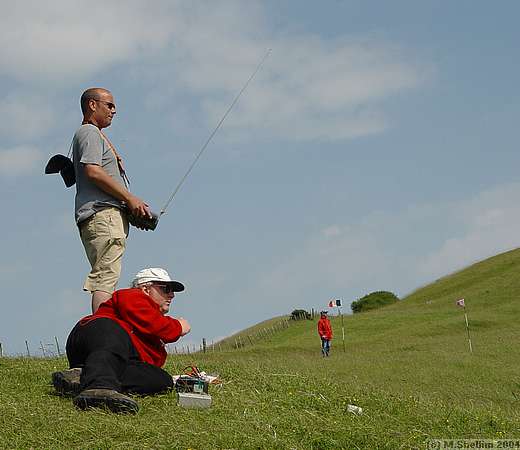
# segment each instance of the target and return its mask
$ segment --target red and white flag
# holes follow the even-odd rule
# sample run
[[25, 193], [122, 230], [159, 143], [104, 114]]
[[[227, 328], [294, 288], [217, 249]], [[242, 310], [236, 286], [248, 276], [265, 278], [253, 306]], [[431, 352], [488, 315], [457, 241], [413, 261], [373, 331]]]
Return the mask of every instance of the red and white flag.
[[456, 305], [461, 307], [465, 307], [465, 301], [463, 297], [462, 299], [460, 299], [456, 301]]

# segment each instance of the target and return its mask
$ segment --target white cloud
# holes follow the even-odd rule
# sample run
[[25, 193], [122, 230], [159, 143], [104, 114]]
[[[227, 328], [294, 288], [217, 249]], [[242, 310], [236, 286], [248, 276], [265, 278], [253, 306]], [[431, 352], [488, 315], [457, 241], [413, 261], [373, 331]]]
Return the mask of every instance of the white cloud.
[[39, 94], [19, 93], [11, 93], [0, 100], [0, 115], [3, 119], [0, 123], [0, 136], [10, 139], [22, 139], [27, 140], [44, 135], [49, 131], [56, 120], [55, 113], [50, 106], [50, 102], [43, 96]]
[[[299, 245], [293, 253], [284, 258], [259, 280], [258, 284], [250, 287], [251, 292], [273, 292], [272, 299], [264, 299], [267, 303], [276, 302], [278, 306], [286, 299], [292, 305], [296, 299], [306, 299], [312, 292], [314, 306], [323, 297], [338, 295], [350, 301], [369, 292], [382, 289], [395, 291], [398, 295], [404, 295], [417, 287], [483, 259], [519, 246], [520, 238], [518, 227], [520, 220], [520, 184], [510, 184], [494, 188], [459, 202], [412, 206], [408, 210], [374, 213], [357, 222], [345, 224], [332, 224], [324, 227]], [[237, 298], [247, 298], [249, 293], [239, 292]]]
[[[27, 0], [5, 4], [0, 22], [0, 38], [4, 44], [0, 50], [0, 74], [45, 89], [50, 85], [76, 84], [117, 65], [128, 64], [127, 74], [140, 88], [144, 84], [151, 86], [148, 103], [161, 105], [169, 116], [178, 116], [177, 107], [186, 115], [186, 105], [193, 100], [209, 129], [216, 123], [270, 46], [274, 51], [226, 122], [226, 127], [237, 140], [246, 133], [291, 140], [337, 140], [379, 133], [389, 126], [383, 110], [383, 101], [392, 94], [416, 87], [424, 81], [426, 71], [400, 48], [382, 40], [344, 36], [333, 39], [302, 32], [294, 33], [275, 31], [270, 11], [262, 3], [250, 1], [246, 9], [242, 1], [198, 2], [156, 1], [150, 4], [136, 0], [104, 2], [97, 0], [87, 3], [76, 0], [59, 0], [48, 3]], [[180, 103], [160, 101], [165, 98], [179, 98], [183, 99]]]
[[[314, 297], [312, 305], [319, 304], [321, 297], [323, 301], [332, 296], [342, 296], [348, 292], [355, 295], [371, 290], [388, 288], [387, 282], [391, 280], [388, 275], [392, 272], [392, 265], [385, 253], [386, 249], [379, 246], [377, 237], [359, 227], [355, 229], [349, 226], [332, 225], [321, 230], [300, 245], [298, 251], [282, 260], [264, 276], [260, 278], [259, 285], [251, 287], [253, 292], [270, 292], [274, 294], [264, 300], [266, 304], [276, 304], [280, 308], [280, 303], [285, 301], [293, 305], [297, 298], [301, 300], [308, 298], [309, 294]], [[247, 298], [249, 294], [240, 293], [239, 298]]]
[[43, 155], [41, 151], [34, 147], [28, 146], [19, 146], [3, 150], [0, 148], [0, 174], [7, 177], [14, 177], [27, 174], [31, 172], [37, 168], [41, 168], [41, 164], [43, 160]]
[[[261, 133], [292, 140], [312, 139], [331, 140], [348, 138], [382, 132], [388, 125], [380, 104], [389, 95], [418, 86], [426, 77], [426, 70], [408, 60], [403, 50], [384, 42], [368, 39], [350, 38], [326, 39], [309, 34], [295, 36], [277, 35], [266, 26], [265, 11], [258, 12], [260, 17], [253, 17], [237, 3], [229, 2], [227, 10], [227, 19], [220, 22], [205, 10], [206, 15], [197, 17], [197, 26], [174, 29], [174, 40], [183, 50], [182, 54], [172, 53], [175, 60], [169, 69], [172, 73], [170, 79], [178, 80], [178, 89], [188, 89], [202, 99], [202, 108], [211, 124], [216, 124], [234, 96], [248, 78], [268, 48], [273, 48], [272, 53], [226, 122], [226, 127], [250, 131], [255, 128]], [[218, 6], [209, 7], [210, 12]], [[240, 24], [237, 31], [235, 24]]]
[[520, 184], [514, 183], [497, 187], [482, 193], [460, 204], [453, 205], [449, 208], [447, 217], [458, 217], [459, 221], [464, 222], [464, 229], [448, 239], [437, 249], [426, 257], [419, 267], [420, 273], [435, 276], [443, 275], [451, 271], [498, 253], [518, 247], [520, 242], [520, 235], [518, 231], [518, 225], [520, 221], [520, 206], [517, 201], [520, 196]]
[[0, 73], [21, 80], [26, 80], [36, 83], [55, 83], [78, 78], [83, 79], [92, 74], [109, 66], [141, 56], [149, 51], [162, 46], [167, 41], [170, 32], [171, 14], [163, 14], [166, 2], [154, 2], [153, 8], [147, 3], [136, 0], [104, 2], [99, 0], [86, 3], [79, 0], [55, 0], [51, 2], [41, 2], [34, 0], [22, 0], [15, 2], [3, 2], [0, 23], [0, 39], [3, 44], [0, 49]]
[[330, 237], [339, 236], [343, 233], [342, 232], [341, 228], [337, 225], [333, 225], [328, 227], [327, 227], [322, 230], [322, 234], [326, 237]]

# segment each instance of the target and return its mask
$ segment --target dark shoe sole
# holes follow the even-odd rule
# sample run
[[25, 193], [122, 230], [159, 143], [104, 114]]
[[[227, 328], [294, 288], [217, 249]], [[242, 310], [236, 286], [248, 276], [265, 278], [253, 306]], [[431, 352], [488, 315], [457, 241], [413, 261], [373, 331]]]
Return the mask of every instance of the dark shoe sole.
[[72, 382], [65, 376], [63, 372], [54, 372], [52, 375], [52, 383], [57, 393], [64, 396], [74, 396], [79, 394], [81, 390], [79, 382]]
[[90, 396], [87, 394], [81, 394], [74, 398], [73, 402], [76, 407], [83, 410], [94, 408], [106, 408], [115, 413], [122, 413], [135, 414], [138, 412], [139, 408], [138, 404], [131, 399], [105, 397], [97, 396]]

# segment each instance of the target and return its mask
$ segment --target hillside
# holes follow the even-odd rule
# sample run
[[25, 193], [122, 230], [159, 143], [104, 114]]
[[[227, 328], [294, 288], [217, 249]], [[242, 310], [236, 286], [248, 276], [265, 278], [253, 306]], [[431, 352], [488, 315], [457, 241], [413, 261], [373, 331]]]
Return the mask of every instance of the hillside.
[[[135, 417], [115, 416], [99, 411], [85, 413], [76, 411], [69, 400], [50, 395], [48, 380], [50, 371], [66, 366], [63, 359], [38, 360], [5, 358], [0, 361], [0, 448], [129, 448], [230, 449], [368, 449], [425, 448], [427, 440], [433, 438], [478, 438], [499, 439], [520, 437], [520, 376], [518, 372], [520, 329], [517, 323], [520, 316], [520, 250], [514, 250], [483, 261], [420, 289], [397, 304], [376, 311], [345, 317], [346, 352], [341, 347], [341, 321], [332, 317], [335, 334], [332, 356], [324, 360], [320, 355], [315, 321], [299, 321], [249, 346], [224, 351], [170, 357], [166, 368], [173, 373], [179, 373], [186, 364], [195, 364], [206, 371], [219, 373], [224, 382], [221, 388], [212, 388], [214, 406], [204, 411], [185, 410], [176, 406], [174, 393], [140, 400], [141, 412]], [[469, 354], [463, 311], [454, 302], [465, 297], [472, 336], [474, 352]], [[363, 407], [363, 415], [353, 415], [346, 410], [348, 403]]]

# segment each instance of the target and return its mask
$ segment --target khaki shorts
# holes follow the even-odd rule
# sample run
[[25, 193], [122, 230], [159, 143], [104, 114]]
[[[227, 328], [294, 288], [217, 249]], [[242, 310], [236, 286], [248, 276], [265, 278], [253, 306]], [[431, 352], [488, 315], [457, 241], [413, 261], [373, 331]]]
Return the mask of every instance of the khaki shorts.
[[92, 269], [85, 282], [83, 289], [90, 292], [103, 291], [111, 294], [115, 289], [121, 273], [121, 262], [126, 246], [126, 239], [128, 235], [128, 222], [125, 214], [117, 208], [108, 207], [98, 212], [84, 221], [79, 225], [80, 236]]

